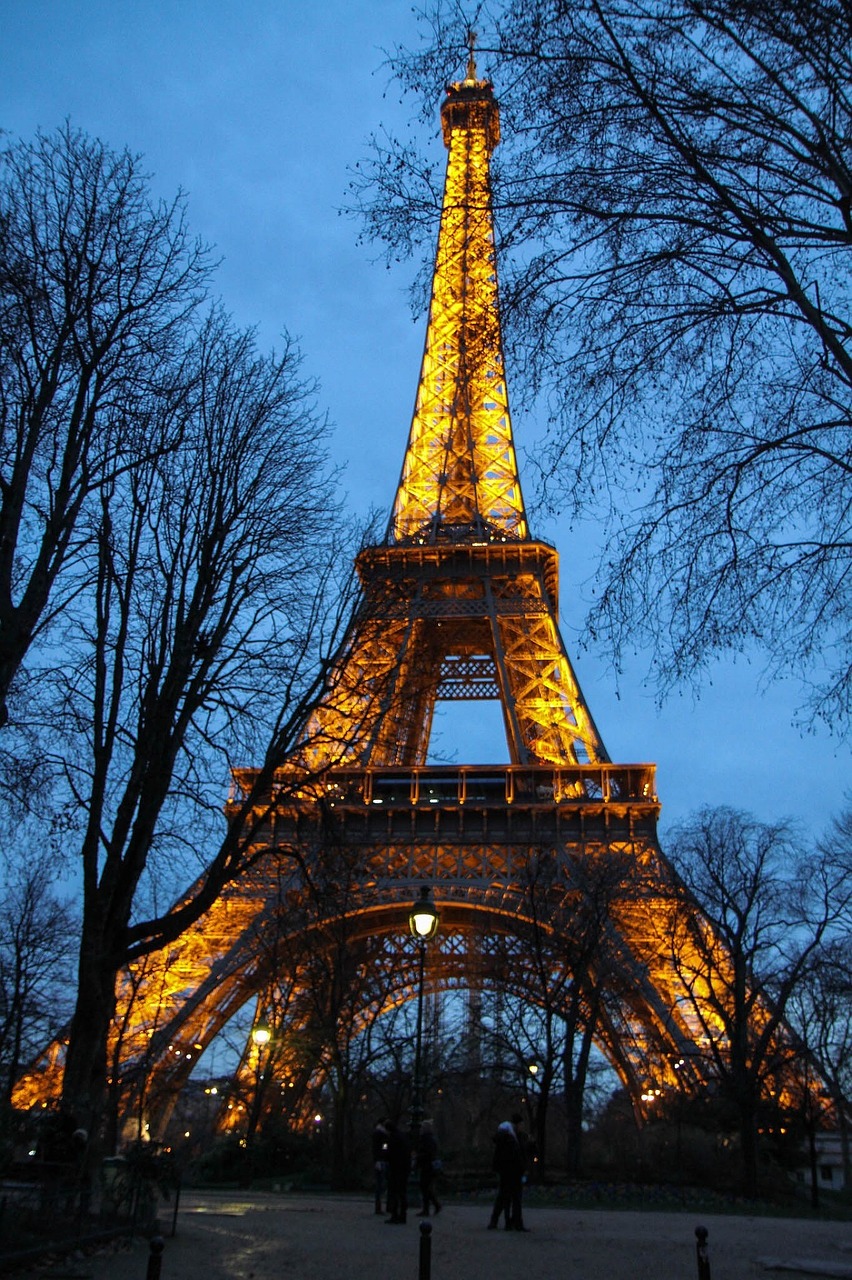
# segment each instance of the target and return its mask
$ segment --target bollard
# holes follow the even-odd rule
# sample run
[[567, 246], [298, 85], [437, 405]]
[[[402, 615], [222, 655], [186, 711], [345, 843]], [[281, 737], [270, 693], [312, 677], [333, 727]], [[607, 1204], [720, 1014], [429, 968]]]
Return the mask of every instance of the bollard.
[[181, 1192], [181, 1182], [179, 1177], [177, 1183], [175, 1190], [175, 1197], [171, 1228], [171, 1237], [174, 1238], [176, 1234], [176, 1228]]
[[420, 1225], [419, 1270], [418, 1280], [430, 1280], [431, 1270], [431, 1242], [432, 1224], [427, 1220], [421, 1220]]
[[162, 1261], [162, 1256], [164, 1248], [164, 1239], [160, 1236], [155, 1236], [150, 1239], [150, 1255], [148, 1261], [146, 1276], [146, 1280], [160, 1280]]
[[698, 1271], [698, 1280], [711, 1280], [710, 1273], [709, 1255], [708, 1242], [708, 1232], [706, 1228], [702, 1226], [695, 1227], [697, 1261]]

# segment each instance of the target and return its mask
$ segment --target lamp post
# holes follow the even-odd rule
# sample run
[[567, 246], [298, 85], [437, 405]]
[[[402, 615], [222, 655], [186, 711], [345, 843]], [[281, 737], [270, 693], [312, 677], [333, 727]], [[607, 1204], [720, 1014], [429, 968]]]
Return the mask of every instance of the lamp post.
[[524, 1094], [523, 1099], [529, 1108], [531, 1118], [534, 1122], [535, 1112], [535, 1086], [537, 1075], [539, 1071], [539, 1064], [535, 1059], [531, 1059], [526, 1062], [526, 1069], [528, 1076], [524, 1083]]
[[264, 1063], [264, 1052], [270, 1044], [272, 1037], [272, 1030], [265, 1018], [261, 1017], [252, 1027], [250, 1037], [256, 1053], [254, 1076], [254, 1086], [251, 1109], [249, 1115], [247, 1137], [247, 1147], [251, 1147], [260, 1116], [265, 1073], [268, 1063]]
[[412, 906], [409, 915], [409, 926], [411, 934], [417, 941], [419, 946], [418, 967], [418, 990], [415, 1053], [411, 1114], [411, 1131], [413, 1140], [418, 1138], [423, 1116], [422, 1059], [422, 1032], [426, 943], [435, 936], [439, 923], [439, 915], [431, 899], [429, 886], [422, 885], [419, 897]]
[[544, 1149], [545, 1137], [543, 1130], [544, 1126], [544, 1117], [541, 1108], [541, 1094], [536, 1091], [537, 1078], [542, 1065], [535, 1059], [531, 1058], [525, 1063], [528, 1076], [527, 1087], [525, 1091], [525, 1101], [527, 1105], [531, 1131], [530, 1140], [530, 1153], [532, 1168], [529, 1175], [538, 1182], [542, 1166], [539, 1162]]

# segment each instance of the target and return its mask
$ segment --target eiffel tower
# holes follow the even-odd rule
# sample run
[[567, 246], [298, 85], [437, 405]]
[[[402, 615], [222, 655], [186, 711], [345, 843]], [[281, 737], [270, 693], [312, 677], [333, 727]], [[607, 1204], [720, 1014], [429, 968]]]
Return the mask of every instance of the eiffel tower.
[[[272, 991], [288, 983], [287, 1026], [301, 1031], [280, 1073], [304, 1082], [323, 1070], [320, 1051], [306, 1050], [311, 1019], [304, 963], [288, 970], [289, 941], [311, 935], [315, 953], [330, 945], [328, 929], [309, 917], [306, 884], [333, 878], [346, 945], [364, 979], [364, 1010], [376, 997], [367, 976], [381, 969], [392, 974], [390, 1002], [401, 1003], [416, 991], [416, 959], [405, 933], [408, 907], [423, 884], [431, 885], [442, 925], [429, 951], [429, 978], [433, 988], [499, 982], [499, 944], [509, 939], [520, 975], [534, 925], [559, 940], [569, 934], [583, 875], [616, 857], [622, 870], [602, 929], [610, 964], [605, 974], [599, 952], [583, 962], [595, 978], [595, 1037], [641, 1113], [662, 1086], [677, 1087], [684, 1065], [699, 1080], [703, 1032], [671, 954], [670, 935], [681, 895], [657, 842], [658, 803], [654, 765], [612, 763], [581, 691], [558, 626], [558, 555], [553, 546], [530, 535], [518, 474], [502, 351], [489, 164], [501, 130], [491, 84], [478, 78], [472, 52], [465, 79], [450, 85], [440, 113], [448, 160], [429, 316], [417, 398], [400, 479], [386, 535], [356, 558], [362, 593], [327, 689], [304, 734], [298, 767], [315, 780], [294, 799], [291, 786], [269, 797], [255, 836], [258, 861], [167, 952], [137, 967], [115, 1055], [121, 1071], [137, 1081], [135, 1106], [156, 1134], [203, 1053], [239, 1009], [251, 1002], [267, 1013]], [[427, 752], [437, 702], [497, 700], [502, 709], [510, 764], [428, 765]], [[249, 789], [255, 770], [236, 770], [231, 813]], [[42, 1095], [61, 1068], [60, 1048], [40, 1076]], [[580, 1015], [590, 1018], [588, 994]]]

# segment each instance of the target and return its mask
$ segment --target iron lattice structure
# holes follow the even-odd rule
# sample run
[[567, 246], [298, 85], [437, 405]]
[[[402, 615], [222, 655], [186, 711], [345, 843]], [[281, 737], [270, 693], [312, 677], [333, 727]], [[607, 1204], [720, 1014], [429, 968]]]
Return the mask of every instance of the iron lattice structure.
[[[428, 950], [429, 982], [434, 989], [501, 981], [540, 1000], [530, 958], [544, 933], [551, 943], [553, 978], [564, 969], [586, 1019], [594, 1014], [597, 1039], [642, 1111], [650, 1083], [680, 1087], [685, 1071], [700, 1081], [714, 1014], [695, 1015], [695, 992], [712, 978], [697, 963], [688, 981], [673, 959], [673, 939], [682, 922], [683, 895], [658, 846], [654, 765], [611, 763], [563, 644], [558, 624], [558, 556], [553, 547], [529, 535], [515, 453], [503, 359], [488, 159], [499, 140], [499, 113], [489, 82], [478, 79], [471, 59], [466, 79], [450, 86], [441, 112], [449, 155], [428, 325], [415, 411], [386, 539], [358, 556], [361, 596], [324, 697], [304, 731], [302, 752], [258, 808], [253, 865], [175, 945], [135, 967], [125, 993], [116, 1059], [134, 1108], [158, 1131], [204, 1050], [242, 1006], [253, 1000], [282, 1028], [276, 1071], [298, 1097], [327, 1066], [335, 1019], [367, 1020], [377, 1005], [403, 1002], [415, 991], [415, 954], [405, 938], [407, 909], [422, 882], [431, 883], [442, 920], [439, 941]], [[496, 699], [502, 706], [510, 765], [429, 767], [425, 759], [437, 701]], [[59, 1044], [16, 1094], [21, 1106], [56, 1089], [63, 1052]], [[236, 772], [234, 806], [248, 794], [255, 770]], [[705, 930], [690, 903], [685, 930]], [[247, 1073], [255, 1060], [249, 1046], [242, 1065]], [[294, 775], [315, 779], [294, 790]]]

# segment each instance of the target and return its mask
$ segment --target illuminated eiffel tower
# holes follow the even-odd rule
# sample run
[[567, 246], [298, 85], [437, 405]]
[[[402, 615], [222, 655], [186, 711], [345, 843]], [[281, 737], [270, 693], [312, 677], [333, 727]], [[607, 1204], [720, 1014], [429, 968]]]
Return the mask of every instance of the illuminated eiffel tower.
[[[321, 1049], [312, 1049], [308, 969], [290, 960], [289, 940], [314, 938], [314, 953], [329, 945], [328, 923], [306, 910], [307, 884], [333, 880], [338, 899], [325, 895], [363, 982], [365, 1010], [376, 997], [370, 973], [391, 973], [390, 1003], [400, 1003], [416, 992], [416, 960], [406, 933], [407, 908], [423, 883], [431, 884], [442, 921], [439, 936], [429, 949], [429, 980], [434, 989], [500, 981], [500, 943], [509, 939], [518, 987], [535, 1000], [532, 983], [518, 982], [533, 927], [550, 931], [558, 949], [579, 917], [589, 870], [617, 858], [622, 869], [593, 953], [581, 961], [591, 978], [579, 1008], [641, 1113], [659, 1088], [679, 1086], [685, 1065], [697, 1082], [702, 1075], [701, 1025], [671, 954], [671, 931], [682, 895], [657, 845], [654, 765], [610, 762], [558, 631], [558, 552], [529, 533], [516, 462], [503, 359], [488, 160], [499, 139], [499, 111], [489, 83], [477, 77], [472, 54], [465, 79], [449, 86], [441, 114], [448, 164], [419, 391], [395, 501], [384, 542], [365, 548], [356, 559], [362, 594], [324, 697], [306, 728], [299, 766], [312, 780], [297, 799], [268, 797], [255, 838], [258, 861], [178, 942], [137, 969], [116, 1054], [119, 1069], [137, 1082], [136, 1110], [157, 1131], [204, 1050], [244, 1004], [268, 1013], [275, 992], [288, 987], [286, 1026], [301, 1030], [279, 1072], [304, 1083], [324, 1070]], [[502, 709], [510, 763], [504, 766], [426, 764], [436, 703], [496, 699]], [[61, 1070], [61, 1051], [40, 1075], [41, 1097]], [[235, 797], [247, 794], [255, 770], [235, 772]], [[18, 1089], [19, 1105], [32, 1098], [33, 1077]], [[581, 990], [576, 976], [565, 992]]]

